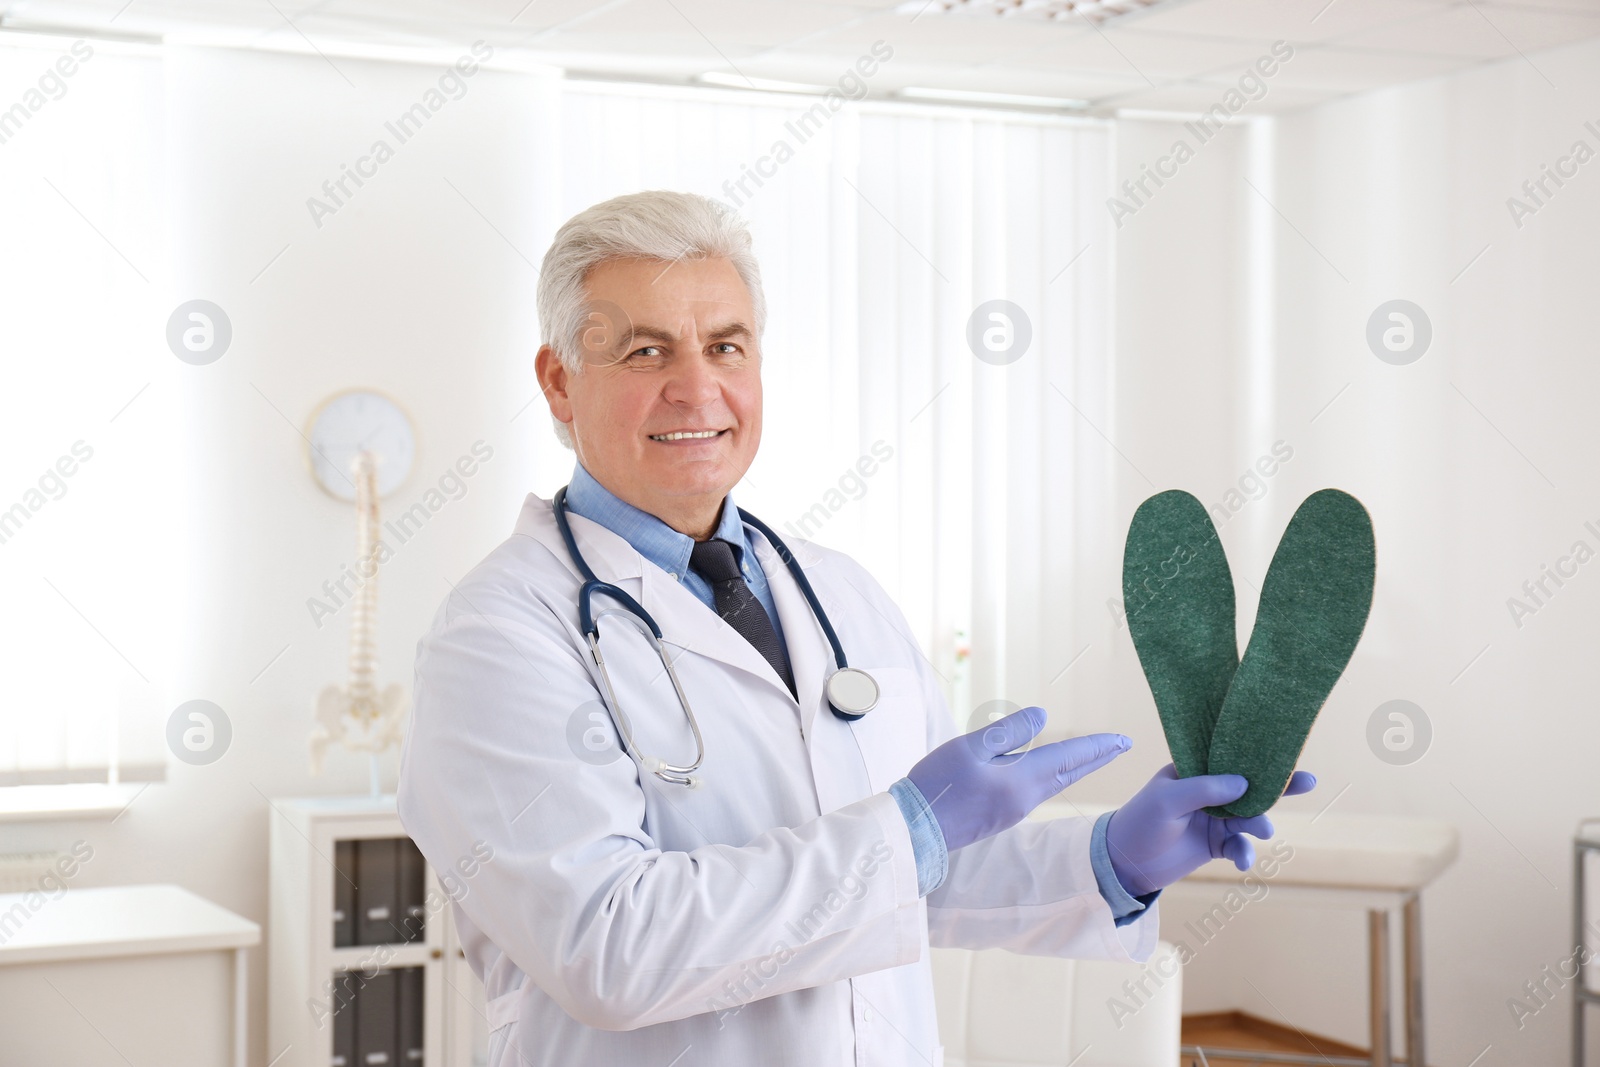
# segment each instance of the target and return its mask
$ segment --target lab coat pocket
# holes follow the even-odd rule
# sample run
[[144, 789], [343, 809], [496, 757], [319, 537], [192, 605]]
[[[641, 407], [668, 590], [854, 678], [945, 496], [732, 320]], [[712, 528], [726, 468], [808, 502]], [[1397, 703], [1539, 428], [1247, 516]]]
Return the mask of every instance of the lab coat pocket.
[[882, 792], [899, 779], [926, 753], [928, 709], [916, 670], [905, 667], [866, 667], [867, 671], [878, 684], [880, 692], [876, 706], [863, 717], [849, 724], [862, 757], [873, 793]]
[[517, 1020], [523, 990], [519, 988], [500, 995], [487, 1002], [485, 1012], [489, 1031], [493, 1033]]

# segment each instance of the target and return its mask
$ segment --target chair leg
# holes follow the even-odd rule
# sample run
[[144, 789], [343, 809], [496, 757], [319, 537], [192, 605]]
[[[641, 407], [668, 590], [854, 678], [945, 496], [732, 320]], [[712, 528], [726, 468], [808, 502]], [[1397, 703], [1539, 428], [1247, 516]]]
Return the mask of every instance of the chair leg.
[[1391, 1037], [1392, 1030], [1391, 1013], [1389, 922], [1387, 909], [1369, 909], [1369, 1014], [1371, 1047], [1370, 1062], [1373, 1067], [1393, 1067]]
[[1408, 1067], [1426, 1067], [1424, 1017], [1422, 995], [1422, 947], [1420, 921], [1420, 897], [1413, 894], [1402, 907], [1407, 1059]]

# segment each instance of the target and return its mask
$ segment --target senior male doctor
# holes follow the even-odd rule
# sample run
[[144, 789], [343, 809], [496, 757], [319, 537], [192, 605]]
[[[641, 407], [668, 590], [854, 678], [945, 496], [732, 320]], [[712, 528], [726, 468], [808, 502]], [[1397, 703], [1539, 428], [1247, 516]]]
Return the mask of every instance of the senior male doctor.
[[[849, 660], [877, 683], [877, 703], [859, 719], [834, 713], [824, 687], [837, 664], [821, 623], [776, 547], [740, 515], [731, 495], [761, 444], [763, 293], [748, 231], [726, 207], [693, 194], [646, 192], [612, 199], [576, 215], [557, 232], [537, 284], [543, 340], [536, 367], [559, 436], [577, 453], [564, 508], [578, 552], [599, 579], [632, 598], [659, 626], [670, 673], [646, 627], [622, 613], [602, 617], [598, 663], [579, 620], [583, 571], [560, 536], [551, 501], [529, 494], [510, 536], [456, 585], [418, 646], [413, 717], [403, 755], [397, 801], [403, 823], [435, 870], [457, 872], [453, 908], [469, 963], [487, 986], [491, 1065], [923, 1067], [941, 1064], [928, 946], [1003, 947], [1028, 954], [1144, 961], [1156, 943], [1159, 890], [1216, 856], [1247, 868], [1267, 818], [1217, 820], [1199, 809], [1237, 799], [1248, 784], [1238, 775], [1177, 779], [1168, 765], [1122, 808], [1099, 819], [1022, 820], [1035, 806], [1128, 748], [1126, 736], [1100, 733], [1022, 749], [1045, 725], [1043, 709], [1029, 708], [962, 736], [903, 615], [869, 573], [845, 555], [796, 539], [787, 543]], [[687, 785], [656, 772], [662, 764], [691, 765], [700, 747], [676, 687], [694, 714], [704, 752]], [[1298, 771], [1287, 792], [1309, 790], [1313, 779]], [[598, 593], [596, 614], [624, 604]]]

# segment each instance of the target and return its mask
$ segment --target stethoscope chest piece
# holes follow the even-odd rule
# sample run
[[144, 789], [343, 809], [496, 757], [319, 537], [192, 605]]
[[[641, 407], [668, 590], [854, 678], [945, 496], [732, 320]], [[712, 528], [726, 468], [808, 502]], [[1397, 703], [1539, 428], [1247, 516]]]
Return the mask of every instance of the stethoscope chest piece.
[[865, 671], [851, 667], [845, 667], [836, 671], [828, 678], [825, 686], [827, 698], [833, 709], [843, 717], [854, 720], [863, 717], [876, 706], [880, 693], [879, 687], [874, 678]]

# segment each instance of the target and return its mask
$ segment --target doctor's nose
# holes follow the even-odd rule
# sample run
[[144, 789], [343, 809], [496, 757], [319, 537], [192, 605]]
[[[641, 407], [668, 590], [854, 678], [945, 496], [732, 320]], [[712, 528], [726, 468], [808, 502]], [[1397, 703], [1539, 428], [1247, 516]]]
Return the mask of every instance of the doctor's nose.
[[705, 407], [715, 402], [721, 396], [721, 381], [715, 369], [704, 355], [692, 355], [680, 360], [675, 360], [661, 394], [678, 409]]

